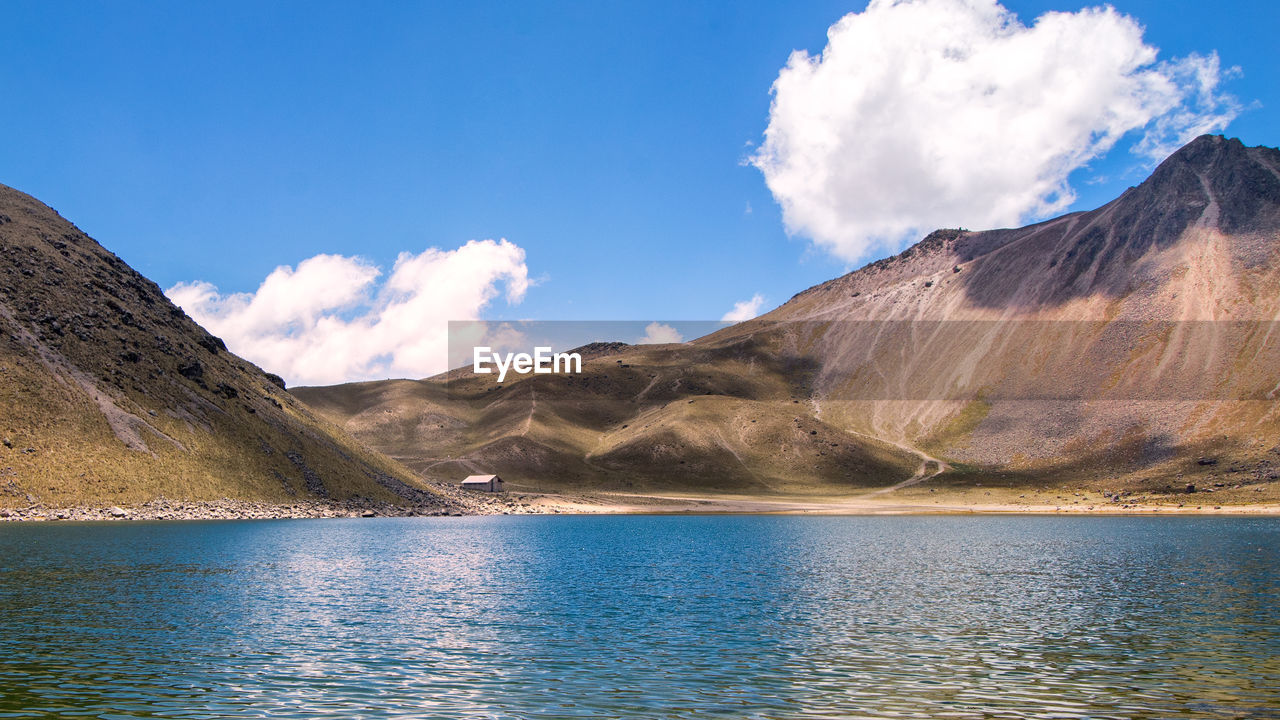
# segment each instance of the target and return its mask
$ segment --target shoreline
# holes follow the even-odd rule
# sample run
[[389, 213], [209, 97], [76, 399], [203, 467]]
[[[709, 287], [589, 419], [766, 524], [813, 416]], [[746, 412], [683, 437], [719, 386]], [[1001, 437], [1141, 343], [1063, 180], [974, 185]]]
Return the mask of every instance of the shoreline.
[[136, 505], [76, 505], [59, 507], [37, 504], [21, 508], [0, 508], [0, 522], [80, 522], [125, 521], [288, 519], [354, 517], [374, 517], [393, 512], [403, 515], [450, 515], [463, 513], [432, 507], [413, 508], [389, 506], [378, 503], [348, 503], [307, 500], [293, 503], [275, 503], [226, 499], [211, 501], [174, 501], [159, 499]]
[[958, 496], [927, 502], [881, 495], [826, 498], [770, 496], [602, 493], [577, 496], [544, 496], [547, 503], [566, 502], [578, 514], [763, 514], [796, 515], [1014, 515], [1225, 515], [1280, 516], [1280, 504], [1269, 502], [1250, 504], [1202, 503], [1198, 505], [1130, 502], [1125, 504], [1097, 503], [1086, 505], [1002, 502], [969, 502]]
[[1269, 502], [1249, 504], [1126, 503], [1058, 504], [999, 502], [967, 502], [963, 497], [945, 497], [927, 502], [881, 495], [826, 498], [796, 496], [694, 495], [594, 492], [595, 493], [510, 493], [452, 496], [439, 505], [400, 505], [355, 501], [308, 500], [285, 503], [223, 499], [211, 501], [175, 501], [161, 498], [137, 505], [82, 505], [59, 507], [36, 504], [21, 508], [0, 508], [0, 522], [61, 522], [310, 519], [394, 517], [448, 517], [531, 514], [593, 515], [606, 514], [719, 515], [821, 515], [825, 516], [914, 515], [1101, 515], [1119, 516], [1190, 515], [1280, 516], [1280, 504]]
[[138, 504], [52, 506], [38, 503], [19, 508], [0, 508], [0, 522], [54, 522], [225, 520], [363, 518], [380, 517], [452, 517], [507, 514], [527, 514], [545, 512], [510, 498], [464, 498], [442, 497], [437, 504], [398, 505], [386, 502], [311, 499], [282, 503], [224, 498], [217, 500], [173, 500], [161, 498]]

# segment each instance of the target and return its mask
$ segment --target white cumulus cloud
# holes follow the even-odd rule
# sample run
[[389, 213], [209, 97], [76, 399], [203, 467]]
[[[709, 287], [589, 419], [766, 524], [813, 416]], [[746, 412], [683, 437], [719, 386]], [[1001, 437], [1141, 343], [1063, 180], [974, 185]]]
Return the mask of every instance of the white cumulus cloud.
[[636, 344], [660, 344], [679, 343], [683, 342], [683, 337], [675, 328], [669, 325], [656, 322], [652, 322], [646, 326], [644, 336], [637, 340]]
[[722, 322], [740, 322], [752, 319], [759, 315], [764, 299], [761, 294], [757, 293], [748, 300], [736, 302], [731, 310], [724, 315], [721, 319]]
[[828, 44], [820, 56], [794, 51], [776, 80], [765, 141], [748, 161], [760, 169], [780, 206], [788, 232], [809, 237], [819, 247], [849, 262], [862, 259], [875, 250], [896, 250], [902, 242], [939, 227], [987, 228], [1014, 225], [1062, 211], [1075, 200], [1067, 175], [1108, 151], [1126, 133], [1141, 132], [1135, 151], [1157, 159], [1196, 135], [1224, 128], [1241, 109], [1235, 99], [1218, 92], [1223, 73], [1216, 54], [1157, 62], [1157, 50], [1145, 43], [1139, 22], [1108, 7], [1045, 13], [1028, 26], [994, 0], [872, 0], [863, 12], [846, 15], [828, 29]]
[[473, 240], [454, 250], [428, 249], [419, 254], [401, 253], [385, 279], [381, 269], [359, 258], [322, 254], [302, 261], [295, 269], [284, 265], [271, 273], [254, 293], [221, 294], [213, 284], [200, 281], [177, 284], [165, 293], [210, 332], [223, 338], [231, 350], [294, 384], [322, 384], [391, 377], [424, 377], [447, 369], [448, 321], [473, 320], [504, 290], [507, 303], [518, 304], [530, 286], [523, 248], [504, 240]]

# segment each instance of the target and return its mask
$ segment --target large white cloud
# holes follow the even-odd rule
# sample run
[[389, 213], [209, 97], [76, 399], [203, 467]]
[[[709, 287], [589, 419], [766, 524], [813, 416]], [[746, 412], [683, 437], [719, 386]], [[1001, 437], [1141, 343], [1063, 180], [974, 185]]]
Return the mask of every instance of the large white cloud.
[[220, 294], [216, 287], [206, 282], [178, 283], [166, 294], [200, 324], [223, 339], [234, 352], [287, 379], [291, 384], [322, 384], [391, 377], [424, 377], [447, 369], [448, 320], [478, 320], [482, 311], [504, 288], [508, 303], [520, 303], [529, 286], [524, 250], [506, 240], [473, 240], [454, 250], [429, 249], [419, 254], [402, 253], [381, 284], [382, 270], [358, 258], [322, 254], [300, 262], [296, 269], [283, 265], [268, 276], [255, 293]]
[[986, 228], [1012, 225], [1063, 211], [1076, 197], [1067, 181], [1070, 172], [1108, 151], [1126, 132], [1142, 131], [1137, 150], [1157, 159], [1198, 134], [1224, 128], [1240, 109], [1234, 99], [1217, 91], [1222, 74], [1216, 55], [1187, 57], [1157, 64], [1157, 50], [1144, 43], [1141, 25], [1109, 7], [1043, 14], [1029, 27], [994, 0], [872, 0], [863, 12], [846, 15], [828, 29], [828, 44], [820, 57], [796, 50], [776, 79], [765, 141], [749, 161], [762, 171], [791, 233], [810, 237], [816, 245], [851, 263], [938, 227]]

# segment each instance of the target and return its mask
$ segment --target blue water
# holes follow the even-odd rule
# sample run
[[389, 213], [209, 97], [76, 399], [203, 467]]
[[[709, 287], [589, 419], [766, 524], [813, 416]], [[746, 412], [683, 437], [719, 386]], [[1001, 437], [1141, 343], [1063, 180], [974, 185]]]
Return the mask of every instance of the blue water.
[[1280, 718], [1280, 521], [1242, 518], [994, 517], [559, 516], [181, 523], [0, 524], [0, 716], [318, 718], [831, 717], [1115, 717]]

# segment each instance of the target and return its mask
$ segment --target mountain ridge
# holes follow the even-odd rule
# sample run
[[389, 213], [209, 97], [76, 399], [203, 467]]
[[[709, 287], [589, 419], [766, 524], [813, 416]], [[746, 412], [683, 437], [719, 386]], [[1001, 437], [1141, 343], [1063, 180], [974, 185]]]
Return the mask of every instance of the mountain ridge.
[[[910, 268], [910, 277], [934, 274], [973, 262], [981, 257], [1008, 250], [1011, 243], [1038, 242], [1049, 244], [1075, 240], [1070, 247], [1054, 248], [1050, 263], [1070, 261], [1083, 272], [1094, 261], [1111, 266], [1104, 247], [1094, 247], [1102, 237], [1087, 230], [1097, 228], [1099, 220], [1121, 214], [1120, 223], [1130, 229], [1109, 250], [1133, 252], [1168, 246], [1212, 205], [1225, 206], [1217, 198], [1229, 199], [1226, 213], [1217, 213], [1213, 223], [1224, 232], [1241, 232], [1260, 225], [1273, 228], [1280, 224], [1280, 150], [1264, 146], [1248, 148], [1238, 140], [1206, 134], [1195, 139], [1160, 163], [1145, 181], [1124, 191], [1119, 197], [1094, 210], [1074, 212], [1021, 227], [988, 230], [938, 229], [899, 253], [796, 293], [792, 301], [822, 290], [848, 284], [855, 278], [884, 276], [930, 257], [935, 261], [927, 266]], [[1000, 298], [983, 304], [1005, 307], [1010, 298]], [[1218, 182], [1206, 183], [1204, 173], [1212, 171]], [[1077, 271], [1068, 280], [1068, 285], [1082, 274]], [[1178, 197], [1176, 204], [1166, 201], [1170, 195]], [[980, 286], [981, 275], [970, 284]]]
[[[1259, 385], [1280, 367], [1270, 331], [1221, 320], [1271, 322], [1280, 316], [1280, 151], [1204, 135], [1170, 156], [1142, 183], [1101, 207], [1010, 230], [938, 230], [901, 253], [802, 291], [773, 311], [680, 346], [633, 346], [587, 362], [583, 378], [527, 377], [501, 386], [455, 369], [444, 379], [295, 389], [293, 393], [359, 437], [425, 473], [485, 468], [529, 487], [677, 488], [692, 491], [846, 493], [926, 479], [931, 483], [1084, 483], [1175, 491], [1186, 477], [1213, 476], [1218, 465], [1196, 462], [1209, 453], [1258, 482], [1272, 482], [1280, 459], [1280, 421], [1274, 403], [1234, 401], [1235, 397], [1259, 397]], [[1077, 396], [1045, 399], [1036, 390], [1054, 383]]]

